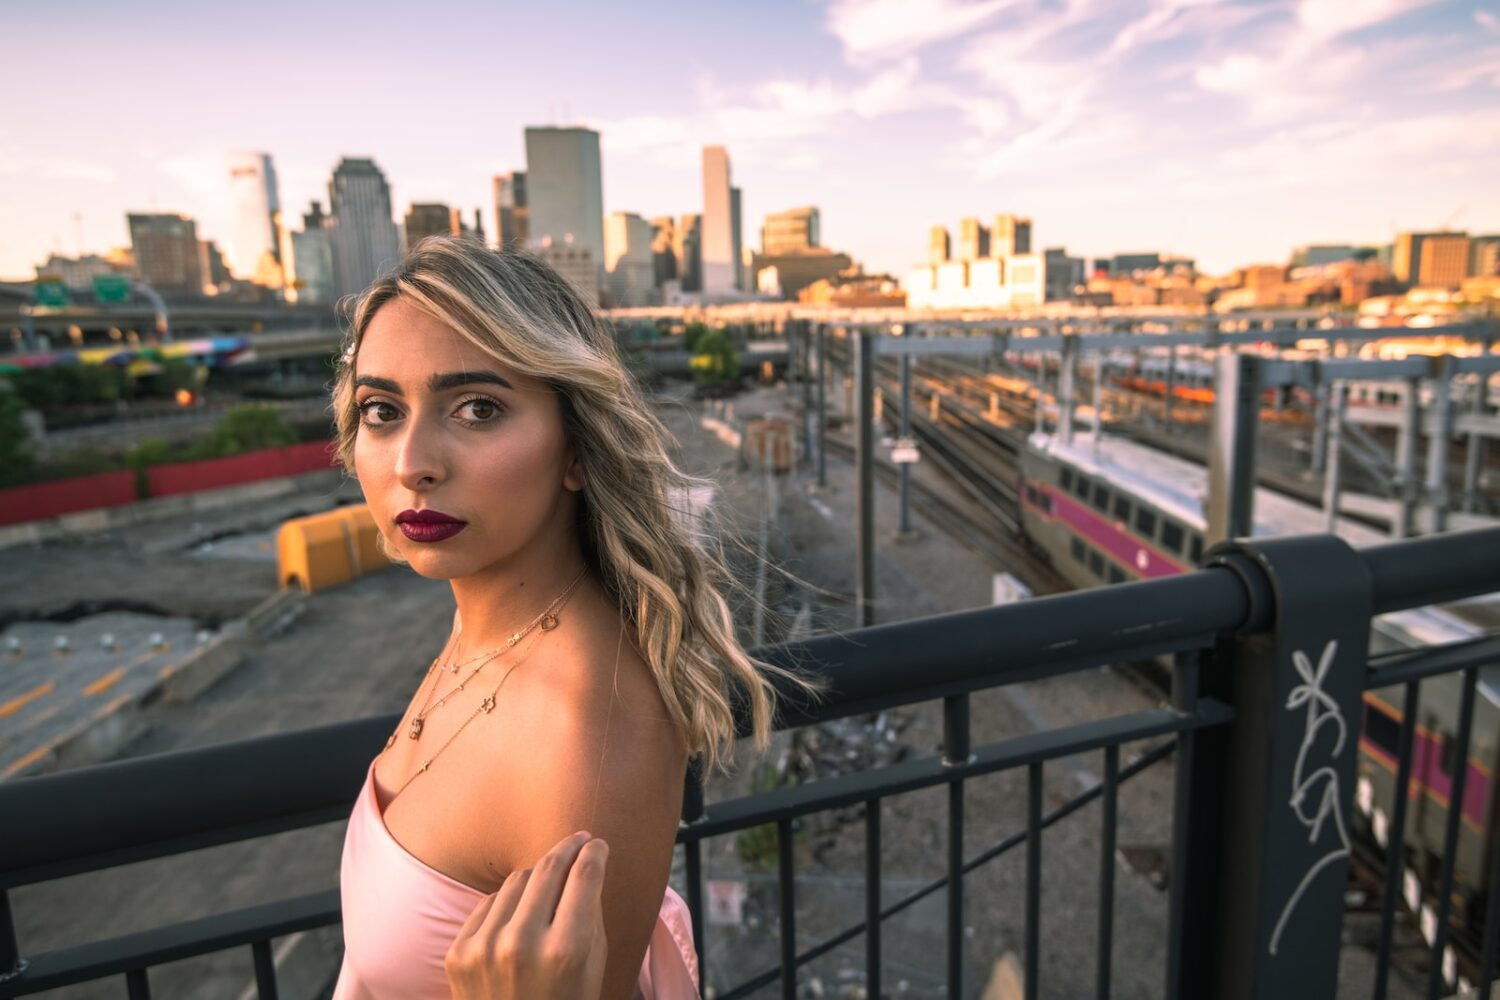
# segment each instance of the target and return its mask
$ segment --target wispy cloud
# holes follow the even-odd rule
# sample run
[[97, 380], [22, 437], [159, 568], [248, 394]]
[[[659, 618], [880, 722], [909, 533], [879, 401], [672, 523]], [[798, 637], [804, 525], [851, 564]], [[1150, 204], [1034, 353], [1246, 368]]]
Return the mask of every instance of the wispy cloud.
[[954, 37], [977, 28], [1003, 10], [1018, 5], [1012, 0], [985, 0], [967, 3], [962, 0], [838, 0], [828, 8], [827, 29], [842, 42], [846, 54], [853, 59], [899, 55], [912, 52], [932, 43]]
[[47, 155], [12, 155], [0, 154], [0, 173], [27, 175], [57, 180], [109, 184], [115, 180], [116, 172], [107, 165], [65, 156]]

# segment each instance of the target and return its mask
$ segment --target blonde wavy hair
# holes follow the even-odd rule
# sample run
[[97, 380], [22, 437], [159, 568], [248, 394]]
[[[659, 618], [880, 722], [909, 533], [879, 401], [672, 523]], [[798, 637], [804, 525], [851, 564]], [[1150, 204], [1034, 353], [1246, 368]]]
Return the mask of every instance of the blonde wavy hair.
[[455, 330], [493, 359], [547, 382], [560, 396], [565, 432], [583, 467], [586, 485], [580, 495], [579, 524], [585, 557], [625, 621], [690, 752], [702, 755], [704, 774], [728, 770], [736, 737], [736, 708], [741, 706], [755, 748], [765, 749], [773, 723], [779, 678], [785, 688], [813, 698], [822, 687], [818, 682], [749, 655], [737, 639], [725, 592], [737, 587], [716, 541], [691, 533], [692, 518], [673, 504], [687, 508], [691, 489], [712, 483], [681, 471], [667, 453], [670, 433], [654, 414], [619, 355], [613, 333], [564, 279], [539, 259], [521, 251], [494, 251], [473, 240], [433, 236], [416, 245], [394, 271], [380, 278], [351, 304], [352, 319], [337, 363], [332, 404], [340, 461], [351, 476], [358, 421], [353, 386], [355, 363], [363, 334], [380, 308], [397, 297]]

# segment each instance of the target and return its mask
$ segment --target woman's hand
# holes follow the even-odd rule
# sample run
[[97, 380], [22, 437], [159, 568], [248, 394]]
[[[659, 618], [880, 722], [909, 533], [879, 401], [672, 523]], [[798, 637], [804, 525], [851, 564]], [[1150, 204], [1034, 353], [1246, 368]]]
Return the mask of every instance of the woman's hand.
[[474, 909], [447, 952], [445, 968], [455, 1000], [595, 1000], [599, 995], [608, 953], [601, 900], [608, 850], [606, 842], [580, 832], [560, 841], [531, 869], [512, 871], [498, 891], [489, 895]]

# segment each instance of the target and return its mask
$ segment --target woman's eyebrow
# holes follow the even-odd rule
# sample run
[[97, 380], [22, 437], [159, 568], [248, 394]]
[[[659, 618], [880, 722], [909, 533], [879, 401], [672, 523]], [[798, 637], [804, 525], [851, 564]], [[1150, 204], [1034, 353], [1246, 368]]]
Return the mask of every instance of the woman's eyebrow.
[[[444, 373], [431, 376], [428, 381], [429, 390], [435, 393], [460, 386], [479, 383], [495, 384], [507, 389], [514, 389], [513, 385], [500, 374], [488, 371], [471, 371]], [[398, 383], [392, 380], [374, 376], [359, 376], [353, 381], [356, 388], [363, 386], [400, 395], [402, 391]]]

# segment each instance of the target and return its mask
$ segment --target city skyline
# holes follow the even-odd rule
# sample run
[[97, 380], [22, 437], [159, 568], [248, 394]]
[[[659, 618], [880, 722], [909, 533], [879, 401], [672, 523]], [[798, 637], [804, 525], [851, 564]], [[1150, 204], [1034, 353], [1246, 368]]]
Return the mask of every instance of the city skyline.
[[[725, 145], [744, 198], [743, 231], [753, 234], [767, 214], [810, 203], [820, 207], [824, 239], [875, 269], [900, 274], [925, 259], [930, 226], [1011, 210], [1035, 220], [1034, 244], [1092, 257], [1142, 249], [1195, 257], [1208, 272], [1286, 257], [1298, 243], [1390, 243], [1399, 230], [1500, 231], [1500, 189], [1484, 173], [1500, 149], [1500, 17], [1484, 3], [1314, 0], [1252, 4], [1163, 0], [1146, 4], [842, 0], [827, 5], [777, 5], [754, 21], [680, 5], [493, 13], [453, 3], [429, 7], [420, 26], [398, 25], [382, 6], [308, 11], [275, 1], [224, 18], [181, 3], [5, 10], [0, 21], [20, 43], [0, 72], [18, 94], [24, 82], [47, 82], [0, 126], [0, 277], [28, 278], [49, 253], [99, 252], [128, 243], [127, 212], [183, 213], [198, 220], [200, 237], [227, 243], [233, 211], [223, 157], [231, 149], [264, 150], [274, 160], [283, 212], [293, 219], [327, 194], [328, 179], [341, 157], [372, 156], [391, 184], [394, 220], [421, 201], [482, 208], [492, 235], [492, 177], [524, 168], [526, 126], [583, 124], [600, 132], [605, 210], [651, 217], [701, 212], [701, 148]], [[509, 38], [506, 72], [448, 55], [446, 39]], [[170, 56], [119, 72], [122, 43], [149, 38]], [[664, 37], [677, 57], [642, 62], [629, 53]], [[268, 50], [296, 72], [254, 74]], [[87, 128], [54, 127], [94, 101]], [[74, 58], [55, 61], [61, 38]], [[559, 73], [561, 52], [577, 64]], [[401, 74], [380, 71], [399, 58]]]

